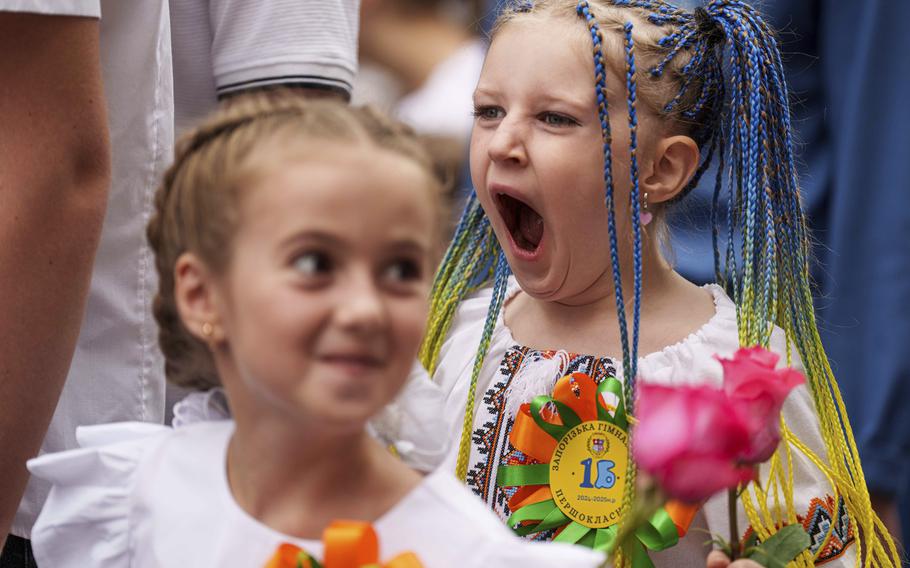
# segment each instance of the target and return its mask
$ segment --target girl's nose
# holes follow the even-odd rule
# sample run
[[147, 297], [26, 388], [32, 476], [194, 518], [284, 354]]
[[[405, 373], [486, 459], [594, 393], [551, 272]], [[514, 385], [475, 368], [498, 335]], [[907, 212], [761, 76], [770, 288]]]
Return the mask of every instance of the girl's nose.
[[498, 125], [489, 142], [488, 149], [488, 156], [493, 162], [523, 165], [527, 164], [527, 152], [524, 144], [526, 135], [523, 126], [507, 118]]
[[371, 274], [350, 275], [350, 280], [346, 289], [346, 299], [340, 303], [336, 311], [336, 321], [343, 328], [353, 332], [370, 334], [380, 329], [384, 326], [386, 319], [386, 308], [382, 293], [378, 288]]

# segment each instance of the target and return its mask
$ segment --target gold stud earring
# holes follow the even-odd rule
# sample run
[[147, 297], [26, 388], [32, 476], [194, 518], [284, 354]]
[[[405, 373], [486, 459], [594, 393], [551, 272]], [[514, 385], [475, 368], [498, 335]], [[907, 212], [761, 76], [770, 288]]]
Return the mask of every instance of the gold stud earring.
[[201, 329], [202, 334], [207, 340], [211, 339], [214, 333], [214, 327], [212, 323], [208, 322], [203, 322]]

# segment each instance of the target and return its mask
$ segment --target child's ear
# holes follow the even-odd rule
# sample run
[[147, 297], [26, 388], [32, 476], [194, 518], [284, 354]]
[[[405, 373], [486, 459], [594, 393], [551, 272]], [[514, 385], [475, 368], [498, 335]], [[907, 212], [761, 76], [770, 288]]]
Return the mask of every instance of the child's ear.
[[682, 135], [675, 135], [658, 140], [655, 148], [654, 159], [648, 172], [640, 180], [642, 193], [647, 193], [649, 203], [659, 203], [667, 201], [676, 196], [686, 185], [694, 174], [699, 162], [699, 153], [698, 146], [692, 138]]
[[193, 336], [210, 345], [223, 341], [224, 333], [218, 308], [217, 293], [214, 279], [205, 265], [194, 253], [182, 253], [175, 264], [174, 273], [174, 296], [178, 313], [184, 325]]

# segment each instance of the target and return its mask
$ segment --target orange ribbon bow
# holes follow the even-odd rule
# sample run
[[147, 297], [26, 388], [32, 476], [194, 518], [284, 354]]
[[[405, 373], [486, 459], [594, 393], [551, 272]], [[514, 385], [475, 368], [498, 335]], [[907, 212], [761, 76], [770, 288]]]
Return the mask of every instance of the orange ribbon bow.
[[371, 524], [366, 522], [338, 520], [331, 523], [323, 533], [324, 555], [324, 562], [320, 563], [296, 545], [285, 543], [279, 547], [264, 568], [424, 568], [415, 554], [408, 552], [400, 554], [385, 563], [380, 563], [378, 538]]

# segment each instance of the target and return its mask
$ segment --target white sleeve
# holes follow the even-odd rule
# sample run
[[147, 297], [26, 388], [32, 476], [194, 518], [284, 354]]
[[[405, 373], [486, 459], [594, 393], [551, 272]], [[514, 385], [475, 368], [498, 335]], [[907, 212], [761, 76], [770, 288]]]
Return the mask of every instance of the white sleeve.
[[[810, 550], [815, 557], [815, 564], [836, 567], [854, 566], [856, 562], [856, 530], [851, 515], [847, 514], [843, 498], [835, 499], [836, 492], [830, 481], [808, 456], [790, 443], [789, 448], [793, 474], [793, 506], [799, 521], [811, 538]], [[806, 385], [801, 385], [791, 392], [784, 404], [782, 414], [788, 429], [823, 463], [829, 462], [812, 396]], [[725, 493], [714, 497], [706, 503], [704, 510], [709, 530], [726, 538], [729, 534], [729, 524], [727, 508], [727, 497]], [[782, 356], [778, 366], [786, 365], [784, 354], [786, 343], [781, 330], [776, 329], [771, 341], [771, 349]], [[738, 506], [739, 527], [742, 534], [749, 527], [749, 522], [741, 501]], [[769, 462], [760, 467], [760, 478], [764, 488], [768, 490]], [[792, 353], [792, 367], [805, 372], [794, 347]], [[777, 453], [783, 460], [787, 460], [787, 444], [783, 443]], [[752, 502], [757, 505], [754, 492], [751, 488], [747, 491], [752, 497]], [[774, 497], [769, 497], [768, 506], [774, 508]], [[830, 528], [830, 538], [824, 538]]]
[[360, 0], [271, 0], [267, 2], [251, 2], [247, 0], [210, 0], [210, 14], [213, 39], [211, 50], [214, 75], [218, 97], [247, 89], [273, 85], [296, 85], [334, 89], [350, 94], [357, 65], [357, 44]]
[[174, 405], [172, 425], [175, 429], [180, 428], [199, 422], [228, 420], [232, 417], [226, 394], [223, 388], [218, 387], [205, 391], [193, 391]]
[[496, 547], [490, 558], [485, 558], [482, 566], [520, 566], [524, 568], [550, 568], [555, 567], [592, 568], [601, 568], [606, 560], [605, 555], [582, 546], [551, 542], [529, 542], [516, 537], [513, 542]]
[[0, 11], [36, 13], [48, 15], [89, 17], [100, 18], [101, 14], [100, 0], [0, 0]]
[[385, 444], [393, 445], [404, 462], [411, 467], [421, 472], [431, 472], [440, 466], [449, 449], [449, 425], [444, 417], [445, 397], [441, 389], [431, 381], [426, 371], [419, 362], [415, 362], [406, 384], [394, 401], [370, 421], [369, 428], [372, 434]]
[[152, 437], [170, 431], [168, 427], [143, 423], [122, 423], [78, 428], [76, 436], [82, 448], [42, 456], [29, 461], [28, 468], [33, 475], [52, 483], [51, 491], [31, 534], [33, 550], [38, 566], [63, 567], [119, 568], [129, 565], [129, 525], [131, 501], [138, 463], [147, 450]]

